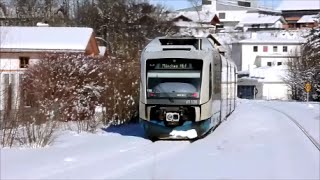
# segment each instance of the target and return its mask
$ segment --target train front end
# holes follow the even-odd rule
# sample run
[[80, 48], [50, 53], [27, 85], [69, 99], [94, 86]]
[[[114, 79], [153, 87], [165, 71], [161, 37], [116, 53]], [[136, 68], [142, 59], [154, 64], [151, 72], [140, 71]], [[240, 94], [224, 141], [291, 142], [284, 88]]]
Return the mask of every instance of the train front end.
[[[140, 103], [139, 108], [140, 120], [145, 131], [146, 136], [151, 139], [192, 139], [197, 138], [205, 134], [212, 127], [211, 114], [211, 104], [208, 96], [209, 92], [207, 73], [207, 63], [208, 53], [200, 53], [196, 48], [204, 48], [199, 46], [200, 40], [195, 38], [192, 42], [181, 40], [187, 43], [187, 46], [179, 41], [180, 46], [174, 46], [175, 42], [165, 42], [172, 44], [171, 49], [167, 45], [163, 45], [160, 39], [156, 39], [143, 51], [141, 61]], [[160, 43], [157, 50], [155, 43]]]

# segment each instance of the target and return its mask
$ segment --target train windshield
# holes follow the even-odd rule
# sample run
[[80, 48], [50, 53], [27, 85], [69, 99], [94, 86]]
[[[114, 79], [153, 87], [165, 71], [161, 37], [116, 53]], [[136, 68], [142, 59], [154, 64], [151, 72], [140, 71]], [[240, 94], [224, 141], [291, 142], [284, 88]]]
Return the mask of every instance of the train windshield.
[[[193, 99], [197, 99], [200, 97], [201, 85], [201, 74], [202, 60], [200, 68], [199, 65], [194, 65], [190, 63], [180, 60], [180, 62], [171, 64], [166, 62], [164, 64], [162, 60], [160, 64], [158, 63], [152, 64], [148, 63], [149, 69], [147, 67], [147, 98], [174, 98]], [[154, 67], [150, 69], [150, 65]], [[199, 63], [200, 61], [196, 62]]]

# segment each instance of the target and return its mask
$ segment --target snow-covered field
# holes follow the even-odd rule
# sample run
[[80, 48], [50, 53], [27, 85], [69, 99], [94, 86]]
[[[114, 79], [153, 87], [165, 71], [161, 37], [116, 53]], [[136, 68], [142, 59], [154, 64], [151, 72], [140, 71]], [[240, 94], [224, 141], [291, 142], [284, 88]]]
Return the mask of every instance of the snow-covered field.
[[317, 102], [309, 105], [305, 103], [268, 101], [257, 101], [241, 100], [235, 112], [212, 133], [206, 137], [192, 143], [188, 141], [158, 141], [154, 143], [144, 138], [141, 126], [133, 124], [117, 128], [113, 127], [107, 129], [96, 134], [78, 134], [71, 132], [64, 132], [51, 147], [40, 149], [29, 149], [25, 148], [1, 149], [1, 179], [129, 179], [320, 179], [320, 152], [292, 120], [297, 121], [319, 144], [320, 106]]

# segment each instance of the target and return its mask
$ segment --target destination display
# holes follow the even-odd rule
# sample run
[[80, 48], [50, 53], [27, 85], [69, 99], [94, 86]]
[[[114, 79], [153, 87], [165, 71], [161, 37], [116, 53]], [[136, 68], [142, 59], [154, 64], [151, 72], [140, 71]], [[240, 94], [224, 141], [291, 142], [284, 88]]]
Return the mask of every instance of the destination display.
[[147, 61], [147, 70], [201, 70], [202, 66], [202, 61], [200, 60], [193, 60], [193, 61], [189, 59], [158, 59], [156, 60], [151, 60]]
[[178, 63], [173, 64], [169, 63], [158, 63], [155, 65], [155, 69], [193, 69], [193, 67], [191, 63], [182, 63], [176, 64]]

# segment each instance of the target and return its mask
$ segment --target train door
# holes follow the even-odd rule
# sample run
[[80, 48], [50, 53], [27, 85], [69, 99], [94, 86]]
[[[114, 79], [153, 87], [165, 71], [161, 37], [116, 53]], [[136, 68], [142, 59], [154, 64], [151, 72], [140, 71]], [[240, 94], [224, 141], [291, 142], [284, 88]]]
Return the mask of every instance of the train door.
[[230, 72], [229, 70], [230, 76], [230, 113], [234, 112], [233, 111], [234, 101], [233, 102], [234, 97], [234, 93], [233, 88], [234, 90], [234, 85], [233, 76], [234, 78], [233, 71], [233, 64], [230, 64]]
[[230, 72], [229, 70], [230, 76], [230, 113], [232, 113], [233, 109], [233, 73], [232, 75], [233, 70], [233, 66], [230, 62]]
[[222, 65], [222, 60], [220, 56], [221, 55], [216, 55], [213, 64], [214, 64], [213, 69], [213, 107], [213, 113], [220, 122], [222, 120], [221, 116], [222, 110], [221, 111], [222, 96], [221, 83]]
[[227, 115], [231, 114], [230, 113], [230, 92], [231, 94], [230, 89], [231, 89], [230, 86], [230, 64], [228, 61], [227, 66]]
[[220, 82], [221, 90], [221, 109], [221, 120], [225, 120], [225, 119], [227, 115], [227, 83], [227, 66], [228, 66], [227, 62], [225, 58], [222, 58], [221, 63], [221, 84]]
[[234, 67], [234, 73], [233, 71], [234, 77], [234, 110], [236, 106], [237, 91], [237, 80], [236, 67]]

